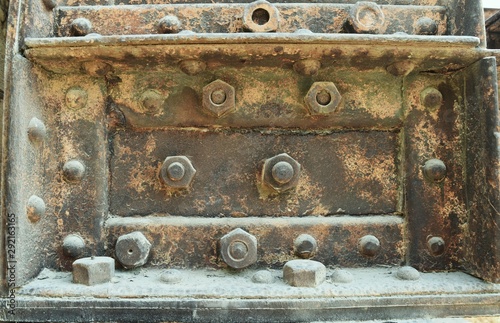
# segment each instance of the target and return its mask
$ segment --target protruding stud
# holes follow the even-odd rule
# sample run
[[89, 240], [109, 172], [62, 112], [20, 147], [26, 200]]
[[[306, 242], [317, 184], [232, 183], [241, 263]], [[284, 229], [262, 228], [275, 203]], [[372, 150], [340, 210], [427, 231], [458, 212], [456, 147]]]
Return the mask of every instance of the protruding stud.
[[71, 87], [66, 93], [65, 101], [67, 107], [74, 110], [78, 110], [83, 108], [87, 105], [88, 96], [87, 92], [81, 88], [76, 86], [77, 87]]
[[298, 73], [305, 76], [311, 76], [317, 74], [321, 66], [321, 65], [320, 61], [312, 59], [303, 59], [294, 63], [294, 70]]
[[416, 31], [415, 33], [419, 35], [436, 35], [438, 30], [438, 26], [436, 21], [430, 18], [426, 17], [422, 17], [417, 20], [416, 27]]

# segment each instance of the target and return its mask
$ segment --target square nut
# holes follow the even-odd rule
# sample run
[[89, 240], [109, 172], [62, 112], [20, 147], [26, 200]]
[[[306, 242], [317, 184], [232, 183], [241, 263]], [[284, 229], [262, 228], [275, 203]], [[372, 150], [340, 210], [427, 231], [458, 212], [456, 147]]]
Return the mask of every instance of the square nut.
[[299, 287], [316, 287], [323, 283], [326, 279], [326, 267], [321, 263], [316, 261], [310, 260], [291, 260], [284, 265], [283, 271], [283, 275], [284, 281], [288, 284], [292, 286]]
[[88, 285], [90, 286], [103, 283], [110, 282], [114, 275], [115, 267], [115, 262], [113, 258], [107, 257], [88, 257], [79, 259], [73, 262], [73, 282], [75, 283]]

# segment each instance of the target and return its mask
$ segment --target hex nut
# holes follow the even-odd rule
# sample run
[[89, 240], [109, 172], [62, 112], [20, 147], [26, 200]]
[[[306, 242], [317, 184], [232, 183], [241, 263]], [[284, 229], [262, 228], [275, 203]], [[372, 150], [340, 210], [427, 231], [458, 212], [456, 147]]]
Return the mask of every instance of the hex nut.
[[272, 4], [264, 0], [261, 0], [250, 3], [245, 7], [243, 15], [243, 27], [247, 30], [254, 32], [269, 32], [276, 31], [279, 27], [280, 21], [280, 17], [278, 9]]
[[317, 243], [315, 238], [308, 234], [300, 234], [294, 241], [294, 251], [297, 256], [305, 259], [313, 257], [317, 251], [318, 248]]
[[385, 17], [379, 5], [374, 2], [366, 1], [358, 1], [352, 8], [350, 12], [349, 21], [352, 28], [356, 33], [380, 33], [383, 26], [385, 22]]
[[220, 244], [220, 253], [223, 260], [230, 267], [237, 269], [245, 268], [253, 264], [257, 261], [257, 239], [252, 235], [240, 228], [237, 228], [222, 237], [219, 242]]
[[162, 110], [165, 99], [163, 95], [158, 91], [153, 89], [149, 89], [144, 91], [140, 97], [139, 104], [140, 102], [141, 109], [145, 114], [154, 115], [161, 114]]
[[443, 254], [445, 250], [445, 244], [444, 240], [440, 237], [435, 236], [428, 239], [427, 244], [428, 248], [430, 252], [433, 256], [439, 256]]
[[32, 143], [37, 142], [41, 142], [46, 136], [46, 128], [44, 123], [39, 119], [35, 117], [33, 117], [30, 121], [28, 125], [28, 137], [29, 139]]
[[339, 92], [333, 82], [315, 82], [311, 87], [307, 93], [304, 99], [306, 105], [311, 115], [326, 115], [335, 112], [342, 98]]
[[184, 189], [189, 187], [196, 173], [196, 170], [193, 166], [190, 160], [185, 156], [168, 156], [164, 161], [160, 171], [160, 176], [163, 182], [168, 186], [172, 188], [177, 188]]
[[287, 154], [284, 153], [265, 160], [262, 169], [262, 182], [277, 192], [282, 192], [293, 188], [297, 186], [301, 169], [301, 165], [295, 160]]
[[73, 262], [72, 267], [73, 282], [90, 286], [103, 283], [110, 282], [114, 275], [115, 267], [115, 262], [113, 258], [107, 257], [88, 257], [79, 259]]
[[433, 110], [438, 108], [442, 105], [443, 99], [442, 93], [437, 89], [432, 87], [427, 87], [421, 92], [420, 97], [422, 104], [427, 108]]
[[140, 231], [135, 231], [130, 233], [120, 236], [117, 241], [115, 247], [115, 254], [118, 261], [127, 269], [134, 268], [144, 265], [147, 261], [150, 251], [151, 247], [151, 243], [147, 239]]
[[217, 117], [221, 117], [222, 115], [226, 114], [235, 108], [235, 90], [232, 86], [221, 80], [216, 80], [211, 83], [207, 85], [203, 88], [203, 93], [202, 104], [205, 109]]
[[326, 267], [321, 263], [316, 261], [310, 260], [291, 260], [286, 263], [283, 269], [283, 275], [284, 281], [288, 284], [292, 286], [299, 287], [316, 287], [323, 283], [326, 279]]

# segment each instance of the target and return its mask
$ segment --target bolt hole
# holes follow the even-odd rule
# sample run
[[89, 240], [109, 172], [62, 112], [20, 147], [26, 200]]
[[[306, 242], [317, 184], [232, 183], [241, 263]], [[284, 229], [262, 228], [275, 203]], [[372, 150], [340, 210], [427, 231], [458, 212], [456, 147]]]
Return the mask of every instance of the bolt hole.
[[270, 15], [268, 11], [264, 9], [260, 8], [257, 8], [252, 14], [252, 18], [253, 22], [259, 25], [264, 25], [269, 22], [270, 19]]
[[317, 103], [324, 106], [328, 105], [331, 101], [331, 96], [329, 92], [325, 90], [322, 90], [317, 93], [316, 98]]
[[132, 254], [133, 253], [133, 249], [129, 249], [128, 252], [128, 254]]

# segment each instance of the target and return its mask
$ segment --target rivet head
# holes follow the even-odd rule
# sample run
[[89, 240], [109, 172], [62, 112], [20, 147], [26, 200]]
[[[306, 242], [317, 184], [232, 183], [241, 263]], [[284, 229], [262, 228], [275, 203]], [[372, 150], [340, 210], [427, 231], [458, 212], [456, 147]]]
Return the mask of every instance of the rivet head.
[[181, 279], [183, 278], [181, 273], [179, 270], [173, 269], [168, 269], [161, 273], [160, 278], [161, 281], [168, 284], [174, 284], [178, 283], [183, 280]]
[[446, 166], [443, 161], [442, 161], [438, 159], [431, 159], [426, 161], [423, 167], [423, 173], [426, 179], [432, 182], [438, 183], [444, 180], [446, 176], [447, 172], [447, 170]]
[[184, 189], [189, 187], [196, 173], [196, 170], [193, 166], [190, 160], [185, 156], [168, 156], [164, 161], [160, 171], [160, 176], [164, 183], [168, 186], [172, 188], [180, 188]]
[[185, 59], [187, 60], [182, 60], [179, 64], [179, 69], [180, 67], [181, 71], [188, 75], [195, 75], [200, 73], [206, 70], [206, 63], [198, 60], [192, 59]]
[[300, 234], [294, 241], [294, 251], [297, 256], [305, 259], [313, 257], [317, 251], [317, 243], [315, 238], [308, 234]]
[[358, 33], [380, 33], [384, 25], [385, 21], [385, 17], [381, 9], [375, 2], [363, 1], [358, 1], [352, 8], [350, 12], [350, 17], [349, 21], [354, 31]]
[[317, 74], [320, 68], [321, 68], [321, 64], [320, 61], [313, 59], [303, 59], [296, 62], [295, 62], [293, 66], [295, 71], [300, 74], [306, 76], [311, 76]]
[[421, 101], [424, 106], [429, 109], [434, 109], [438, 108], [442, 105], [443, 99], [442, 93], [438, 90], [437, 89], [432, 87], [428, 87], [423, 90], [420, 95]]
[[163, 106], [165, 99], [163, 95], [158, 91], [151, 89], [149, 89], [142, 93], [140, 99], [140, 103], [141, 109], [144, 113], [154, 115], [162, 112]]
[[82, 256], [85, 250], [85, 242], [81, 236], [76, 234], [69, 234], [64, 238], [63, 243], [63, 251], [64, 255], [69, 256], [67, 257], [77, 258]]
[[71, 182], [78, 182], [82, 180], [85, 174], [85, 167], [82, 162], [81, 162], [77, 160], [70, 160], [65, 163], [63, 167], [63, 175], [66, 181]]
[[445, 244], [444, 240], [440, 237], [432, 237], [427, 241], [427, 245], [430, 252], [433, 256], [439, 256], [443, 254], [445, 250]]
[[54, 0], [42, 0], [42, 1], [45, 6], [47, 10], [52, 10], [57, 6], [57, 2]]
[[28, 137], [31, 142], [41, 142], [46, 136], [46, 129], [45, 125], [42, 121], [35, 117], [33, 117], [30, 121], [28, 125]]
[[273, 283], [274, 279], [274, 278], [271, 272], [267, 270], [258, 270], [252, 277], [252, 282], [259, 284], [268, 284]]
[[264, 161], [262, 169], [262, 183], [263, 183], [277, 192], [282, 192], [294, 188], [298, 184], [301, 166], [298, 162], [287, 154], [283, 153], [275, 156]]
[[438, 30], [438, 26], [436, 21], [430, 18], [426, 17], [422, 17], [417, 20], [416, 27], [416, 34], [421, 35], [436, 35]]
[[380, 241], [375, 236], [371, 235], [364, 235], [359, 241], [358, 245], [360, 253], [368, 257], [373, 257], [379, 252], [380, 248]]
[[147, 261], [151, 248], [151, 244], [148, 240], [140, 231], [135, 231], [130, 233], [120, 236], [117, 241], [115, 247], [115, 255], [118, 261], [122, 264], [124, 268], [135, 268], [144, 265]]
[[39, 221], [45, 214], [46, 210], [46, 206], [44, 200], [36, 195], [32, 195], [28, 200], [26, 207], [27, 216], [30, 222], [35, 223]]
[[399, 268], [396, 273], [396, 277], [402, 280], [418, 280], [420, 277], [420, 273], [414, 268], [410, 266], [404, 266], [400, 268]]
[[225, 82], [220, 80], [217, 80], [203, 87], [203, 100], [202, 104], [205, 109], [209, 112], [217, 117], [220, 117], [229, 112], [235, 108], [235, 88]]
[[71, 88], [67, 90], [65, 98], [66, 106], [71, 109], [76, 110], [82, 109], [86, 106], [88, 98], [88, 95], [86, 91], [79, 87], [71, 87]]
[[239, 228], [237, 228], [222, 237], [219, 242], [220, 246], [220, 253], [223, 260], [227, 265], [233, 268], [238, 269], [244, 268], [249, 266], [257, 261], [257, 240], [254, 236]]
[[311, 115], [326, 115], [335, 112], [341, 100], [341, 96], [333, 82], [315, 82], [311, 87], [306, 95], [304, 99], [306, 105]]
[[88, 19], [84, 18], [77, 18], [71, 22], [71, 34], [74, 36], [84, 36], [92, 32], [92, 25], [90, 21]]
[[276, 31], [279, 27], [280, 20], [279, 13], [278, 9], [272, 4], [264, 0], [260, 0], [247, 4], [244, 10], [243, 17], [243, 26], [246, 30], [254, 32], [267, 32]]
[[170, 15], [169, 15], [160, 19], [158, 23], [158, 32], [164, 34], [179, 33], [179, 32], [181, 28], [181, 24], [179, 20], [176, 16]]

